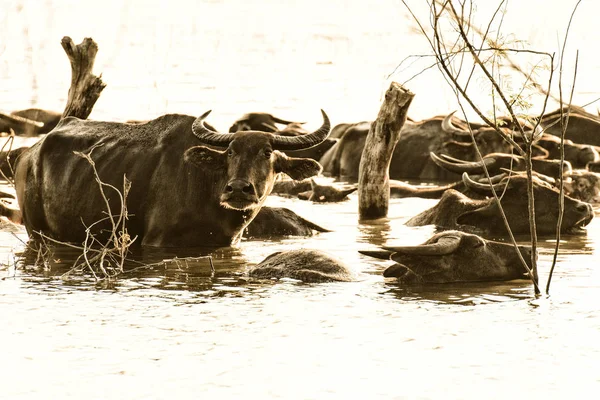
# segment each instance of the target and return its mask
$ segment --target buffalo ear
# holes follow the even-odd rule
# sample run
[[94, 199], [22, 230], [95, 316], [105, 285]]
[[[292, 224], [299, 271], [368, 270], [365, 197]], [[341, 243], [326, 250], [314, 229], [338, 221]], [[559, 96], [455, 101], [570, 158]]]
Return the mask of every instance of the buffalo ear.
[[498, 210], [495, 202], [492, 203], [484, 207], [477, 209], [473, 211], [466, 212], [460, 215], [457, 219], [457, 224], [462, 225], [466, 225], [478, 227], [482, 225], [488, 225], [492, 221], [497, 220], [498, 216]]
[[302, 180], [319, 174], [322, 169], [321, 165], [316, 161], [308, 158], [299, 158], [287, 157], [286, 155], [279, 153], [274, 163], [275, 172], [283, 172], [295, 180]]
[[209, 166], [213, 168], [217, 168], [221, 167], [225, 165], [225, 157], [224, 152], [217, 151], [204, 146], [196, 146], [187, 150], [184, 154], [184, 160], [193, 164], [197, 166]]

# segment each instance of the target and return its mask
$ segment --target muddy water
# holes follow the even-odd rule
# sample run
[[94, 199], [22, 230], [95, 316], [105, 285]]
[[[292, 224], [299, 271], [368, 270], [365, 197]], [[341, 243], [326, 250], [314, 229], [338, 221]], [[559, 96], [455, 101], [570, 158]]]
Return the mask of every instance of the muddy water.
[[[511, 397], [562, 398], [592, 393], [600, 387], [599, 355], [600, 219], [594, 219], [583, 236], [564, 238], [550, 297], [535, 298], [528, 281], [404, 288], [380, 275], [389, 262], [371, 259], [356, 252], [383, 244], [418, 244], [432, 235], [432, 227], [407, 228], [404, 221], [436, 203], [430, 199], [392, 199], [389, 219], [378, 224], [358, 224], [356, 194], [346, 202], [330, 206], [274, 197], [267, 204], [286, 207], [333, 231], [308, 238], [242, 242], [236, 247], [213, 251], [214, 274], [206, 260], [168, 263], [129, 273], [111, 283], [97, 283], [89, 276], [62, 277], [76, 254], [56, 250], [45, 268], [18, 261], [27, 238], [23, 229], [5, 224], [0, 232], [1, 398], [242, 398], [492, 398]], [[80, 16], [91, 8], [83, 2], [59, 0], [3, 7], [4, 31], [12, 39], [4, 48], [1, 73], [0, 105], [5, 111], [35, 105], [59, 110], [65, 99], [69, 70], [58, 42], [67, 33], [77, 41], [91, 35], [100, 45], [96, 67], [109, 85], [96, 105], [93, 117], [120, 120], [149, 118], [167, 112], [198, 114], [212, 107], [215, 124], [223, 129], [243, 112], [261, 110], [320, 124], [318, 109], [324, 107], [336, 122], [373, 118], [377, 111], [381, 92], [387, 87], [386, 77], [408, 51], [418, 51], [399, 2], [358, 3], [338, 0], [317, 8], [317, 2], [202, 1], [191, 7], [187, 2], [106, 2], [96, 13], [98, 21], [115, 21], [108, 26]], [[322, 248], [349, 264], [360, 278], [354, 283], [306, 284], [289, 280], [278, 282], [248, 280], [246, 270], [275, 251], [297, 248]], [[415, 81], [414, 111], [419, 118], [450, 109], [451, 94], [430, 95], [422, 81]], [[552, 260], [553, 242], [542, 238], [539, 258], [540, 274], [544, 283]], [[147, 249], [133, 256], [139, 261], [152, 262], [173, 258], [174, 254]], [[585, 102], [585, 90], [577, 93]]]

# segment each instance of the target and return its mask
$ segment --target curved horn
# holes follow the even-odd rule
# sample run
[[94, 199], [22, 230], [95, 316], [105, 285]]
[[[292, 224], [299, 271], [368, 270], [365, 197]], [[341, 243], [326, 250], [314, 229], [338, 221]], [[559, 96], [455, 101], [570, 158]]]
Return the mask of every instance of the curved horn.
[[538, 139], [543, 135], [544, 131], [540, 123], [537, 123], [533, 131], [533, 136], [534, 140]]
[[381, 247], [385, 250], [408, 255], [423, 255], [427, 256], [444, 255], [450, 254], [456, 251], [459, 247], [461, 239], [459, 235], [444, 235], [435, 243], [413, 246], [391, 247]]
[[461, 136], [468, 135], [470, 138], [470, 134], [469, 131], [465, 131], [461, 129], [459, 129], [454, 126], [451, 121], [452, 117], [456, 111], [453, 111], [453, 112], [447, 115], [442, 122], [441, 127], [444, 132], [454, 134]]
[[[489, 184], [485, 184], [474, 181], [469, 177], [468, 173], [464, 172], [462, 176], [463, 182], [467, 187], [476, 191], [482, 191], [486, 193], [491, 192], [491, 188]], [[507, 182], [503, 182], [494, 184], [493, 185], [494, 190], [498, 192], [506, 186]]]
[[221, 147], [227, 147], [234, 137], [233, 133], [226, 134], [222, 134], [211, 130], [204, 124], [204, 119], [210, 114], [212, 110], [209, 110], [203, 114], [195, 120], [192, 126], [192, 131], [194, 135], [204, 143], [210, 145]]
[[323, 123], [321, 127], [315, 132], [299, 136], [285, 136], [273, 135], [271, 142], [273, 149], [280, 150], [294, 150], [307, 149], [316, 145], [317, 145], [327, 138], [330, 130], [330, 121], [326, 113], [322, 109]]
[[44, 123], [42, 122], [30, 119], [16, 115], [0, 113], [0, 119], [4, 119], [14, 123], [26, 125], [31, 125], [40, 128], [44, 126]]
[[447, 170], [451, 172], [460, 173], [466, 172], [471, 173], [478, 174], [483, 173], [483, 164], [489, 169], [494, 167], [497, 162], [496, 158], [492, 157], [484, 158], [483, 161], [473, 162], [462, 161], [455, 159], [451, 157], [446, 157], [442, 155], [445, 159], [440, 158], [434, 153], [430, 151], [430, 156], [433, 162], [440, 167]]

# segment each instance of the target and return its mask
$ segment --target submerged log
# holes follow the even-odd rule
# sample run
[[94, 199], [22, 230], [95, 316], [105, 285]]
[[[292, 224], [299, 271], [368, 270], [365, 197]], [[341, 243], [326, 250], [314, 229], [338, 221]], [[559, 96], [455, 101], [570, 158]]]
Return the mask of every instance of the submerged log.
[[375, 219], [382, 218], [387, 216], [390, 195], [389, 182], [389, 167], [393, 152], [400, 135], [400, 131], [406, 121], [409, 107], [415, 94], [393, 81], [385, 95], [384, 101], [380, 109], [377, 119], [372, 125], [367, 136], [359, 168], [358, 194], [359, 200], [359, 219]]
[[106, 84], [99, 77], [92, 74], [93, 67], [98, 48], [97, 44], [90, 38], [85, 38], [80, 44], [75, 45], [70, 37], [65, 36], [60, 43], [67, 54], [71, 65], [72, 73], [71, 85], [68, 94], [67, 104], [61, 118], [72, 116], [82, 119], [87, 119]]

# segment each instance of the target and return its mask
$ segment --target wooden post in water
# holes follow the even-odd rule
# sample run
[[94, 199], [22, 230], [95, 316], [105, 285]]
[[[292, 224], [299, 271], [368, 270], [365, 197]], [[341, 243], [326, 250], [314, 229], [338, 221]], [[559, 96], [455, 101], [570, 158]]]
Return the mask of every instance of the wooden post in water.
[[106, 84], [98, 77], [92, 74], [93, 67], [98, 48], [97, 44], [90, 38], [85, 38], [79, 45], [75, 45], [70, 37], [66, 36], [62, 39], [61, 44], [67, 55], [71, 64], [72, 74], [71, 85], [68, 94], [67, 104], [61, 118], [72, 116], [82, 119], [87, 119]]
[[359, 167], [358, 195], [359, 199], [359, 216], [360, 220], [376, 219], [386, 217], [388, 212], [390, 192], [389, 185], [389, 167], [393, 152], [400, 135], [400, 131], [406, 121], [408, 110], [413, 98], [414, 94], [397, 83], [393, 81], [386, 93], [377, 118], [372, 125], [367, 136]]

